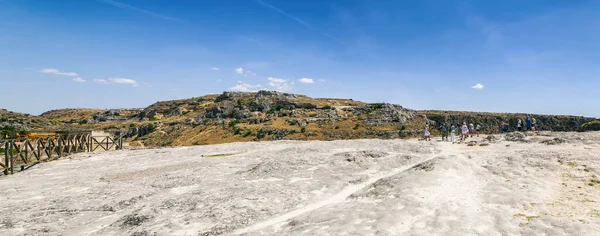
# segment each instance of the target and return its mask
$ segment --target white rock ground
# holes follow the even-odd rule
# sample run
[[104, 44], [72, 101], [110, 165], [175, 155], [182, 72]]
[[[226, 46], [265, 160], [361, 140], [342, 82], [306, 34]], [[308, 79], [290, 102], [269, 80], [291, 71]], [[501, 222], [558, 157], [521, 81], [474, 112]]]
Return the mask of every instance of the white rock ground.
[[[0, 235], [333, 235], [600, 235], [600, 132], [585, 133], [549, 133], [526, 137], [524, 141], [506, 141], [503, 136], [496, 136], [499, 141], [474, 138], [479, 144], [472, 146], [437, 141], [371, 140], [333, 141], [286, 141], [230, 144], [78, 154], [62, 160], [41, 164], [18, 174], [0, 177]], [[550, 145], [539, 143], [555, 137], [566, 142]], [[229, 156], [208, 157], [216, 154], [234, 154]]]

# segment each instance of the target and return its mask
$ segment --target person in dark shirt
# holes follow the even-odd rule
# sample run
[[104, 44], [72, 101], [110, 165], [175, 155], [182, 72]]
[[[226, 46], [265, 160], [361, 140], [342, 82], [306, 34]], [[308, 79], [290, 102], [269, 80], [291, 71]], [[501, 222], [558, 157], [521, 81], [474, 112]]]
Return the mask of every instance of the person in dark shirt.
[[448, 138], [449, 128], [447, 123], [444, 123], [441, 128], [442, 134], [442, 141], [448, 141]]
[[502, 131], [504, 132], [508, 132], [508, 122], [504, 121], [502, 127]]

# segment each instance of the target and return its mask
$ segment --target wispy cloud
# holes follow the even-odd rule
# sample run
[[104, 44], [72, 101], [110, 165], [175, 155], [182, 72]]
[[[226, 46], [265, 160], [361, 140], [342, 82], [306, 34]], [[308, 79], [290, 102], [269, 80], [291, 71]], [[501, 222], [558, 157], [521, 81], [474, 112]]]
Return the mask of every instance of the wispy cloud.
[[305, 21], [291, 14], [266, 2], [262, 0], [253, 0], [256, 2], [264, 6], [281, 14], [287, 17], [312, 30], [319, 32], [330, 39], [340, 44], [342, 44], [341, 42], [329, 34], [318, 29], [313, 26]]
[[135, 80], [124, 78], [110, 78], [108, 79], [111, 83], [122, 84], [129, 84], [135, 87], [139, 86], [139, 85]]
[[104, 79], [95, 79], [93, 80], [95, 83], [104, 84], [109, 84], [107, 83], [109, 82]]
[[73, 79], [72, 80], [72, 81], [82, 83], [82, 82], [86, 82], [86, 80], [81, 79], [83, 78], [78, 77]]
[[166, 20], [179, 22], [183, 22], [183, 20], [176, 18], [160, 14], [150, 11], [136, 7], [116, 1], [112, 0], [97, 0], [97, 1], [109, 4], [123, 9], [127, 9], [135, 11], [149, 15], [154, 17], [159, 18]]
[[314, 83], [314, 80], [310, 78], [302, 78], [298, 81], [305, 84], [310, 84]]
[[43, 69], [39, 72], [43, 73], [54, 74], [58, 75], [71, 76], [78, 76], [78, 74], [74, 72], [62, 72], [56, 69], [50, 68], [45, 68], [47, 69]]
[[484, 85], [483, 85], [479, 83], [471, 87], [473, 89], [480, 90], [484, 88]]
[[235, 69], [235, 72], [240, 75], [247, 76], [249, 75], [256, 76], [257, 74], [249, 70], [246, 70], [240, 67], [240, 68]]
[[216, 67], [212, 67], [211, 70], [215, 71], [219, 71], [220, 69]]
[[[122, 78], [110, 78], [108, 79], [94, 79], [94, 82], [100, 84], [126, 84], [134, 86], [132, 87], [137, 87], [141, 84], [136, 81], [132, 79]], [[149, 84], [145, 83], [140, 83], [148, 86], [150, 86]]]
[[248, 84], [241, 81], [238, 81], [238, 84], [230, 88], [230, 90], [234, 91], [245, 92], [249, 92], [256, 91], [263, 86], [259, 84], [255, 85]]
[[269, 86], [270, 86], [276, 90], [281, 91], [287, 91], [290, 89], [290, 85], [288, 82], [288, 80], [279, 78], [272, 77], [268, 77], [269, 82]]

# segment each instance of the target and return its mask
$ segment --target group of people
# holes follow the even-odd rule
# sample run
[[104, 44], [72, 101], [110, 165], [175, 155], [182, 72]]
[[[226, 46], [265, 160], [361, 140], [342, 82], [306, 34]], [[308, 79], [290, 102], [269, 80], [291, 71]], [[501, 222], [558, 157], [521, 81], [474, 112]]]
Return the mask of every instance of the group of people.
[[[535, 132], [536, 130], [536, 119], [533, 117], [527, 116], [525, 122], [525, 131], [531, 131]], [[522, 119], [518, 119], [516, 126], [517, 130], [519, 131], [523, 131], [523, 124]], [[504, 132], [508, 132], [509, 130], [509, 125], [508, 121], [504, 121], [502, 127], [502, 131]]]
[[[467, 124], [465, 121], [461, 126], [453, 124], [444, 123], [440, 128], [442, 133], [442, 141], [449, 141], [454, 142], [458, 134], [461, 140], [465, 140], [469, 137], [475, 136], [479, 137], [479, 131], [481, 130], [481, 126], [479, 124], [475, 125], [472, 123]], [[426, 123], [424, 129], [424, 141], [431, 141], [431, 134], [429, 126], [429, 123]]]
[[[479, 137], [481, 127], [479, 124], [475, 125], [471, 122], [471, 123], [464, 122], [459, 127], [459, 125], [444, 123], [440, 128], [442, 135], [442, 141], [449, 141], [454, 142], [458, 134], [461, 140], [465, 140], [469, 137], [475, 136]], [[527, 116], [525, 122], [525, 131], [536, 131], [536, 119], [533, 117]], [[431, 141], [431, 134], [430, 129], [428, 121], [424, 127], [424, 141]], [[504, 121], [501, 128], [503, 132], [509, 132], [509, 125], [508, 121]], [[521, 119], [518, 119], [516, 127], [518, 131], [523, 131], [523, 123]]]

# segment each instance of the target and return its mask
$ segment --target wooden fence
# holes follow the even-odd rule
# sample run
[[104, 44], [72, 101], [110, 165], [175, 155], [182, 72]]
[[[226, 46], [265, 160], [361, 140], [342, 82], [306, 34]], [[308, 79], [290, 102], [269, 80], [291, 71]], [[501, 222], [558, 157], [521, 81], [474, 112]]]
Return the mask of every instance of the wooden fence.
[[5, 175], [12, 174], [16, 171], [23, 171], [37, 164], [57, 159], [70, 154], [82, 152], [92, 152], [98, 150], [102, 150], [106, 151], [114, 149], [119, 151], [123, 147], [121, 134], [116, 138], [109, 136], [96, 137], [92, 136], [91, 132], [83, 132], [74, 134], [43, 137], [32, 139], [22, 139], [0, 140], [1, 145], [4, 149], [4, 158], [0, 158], [0, 169]]

